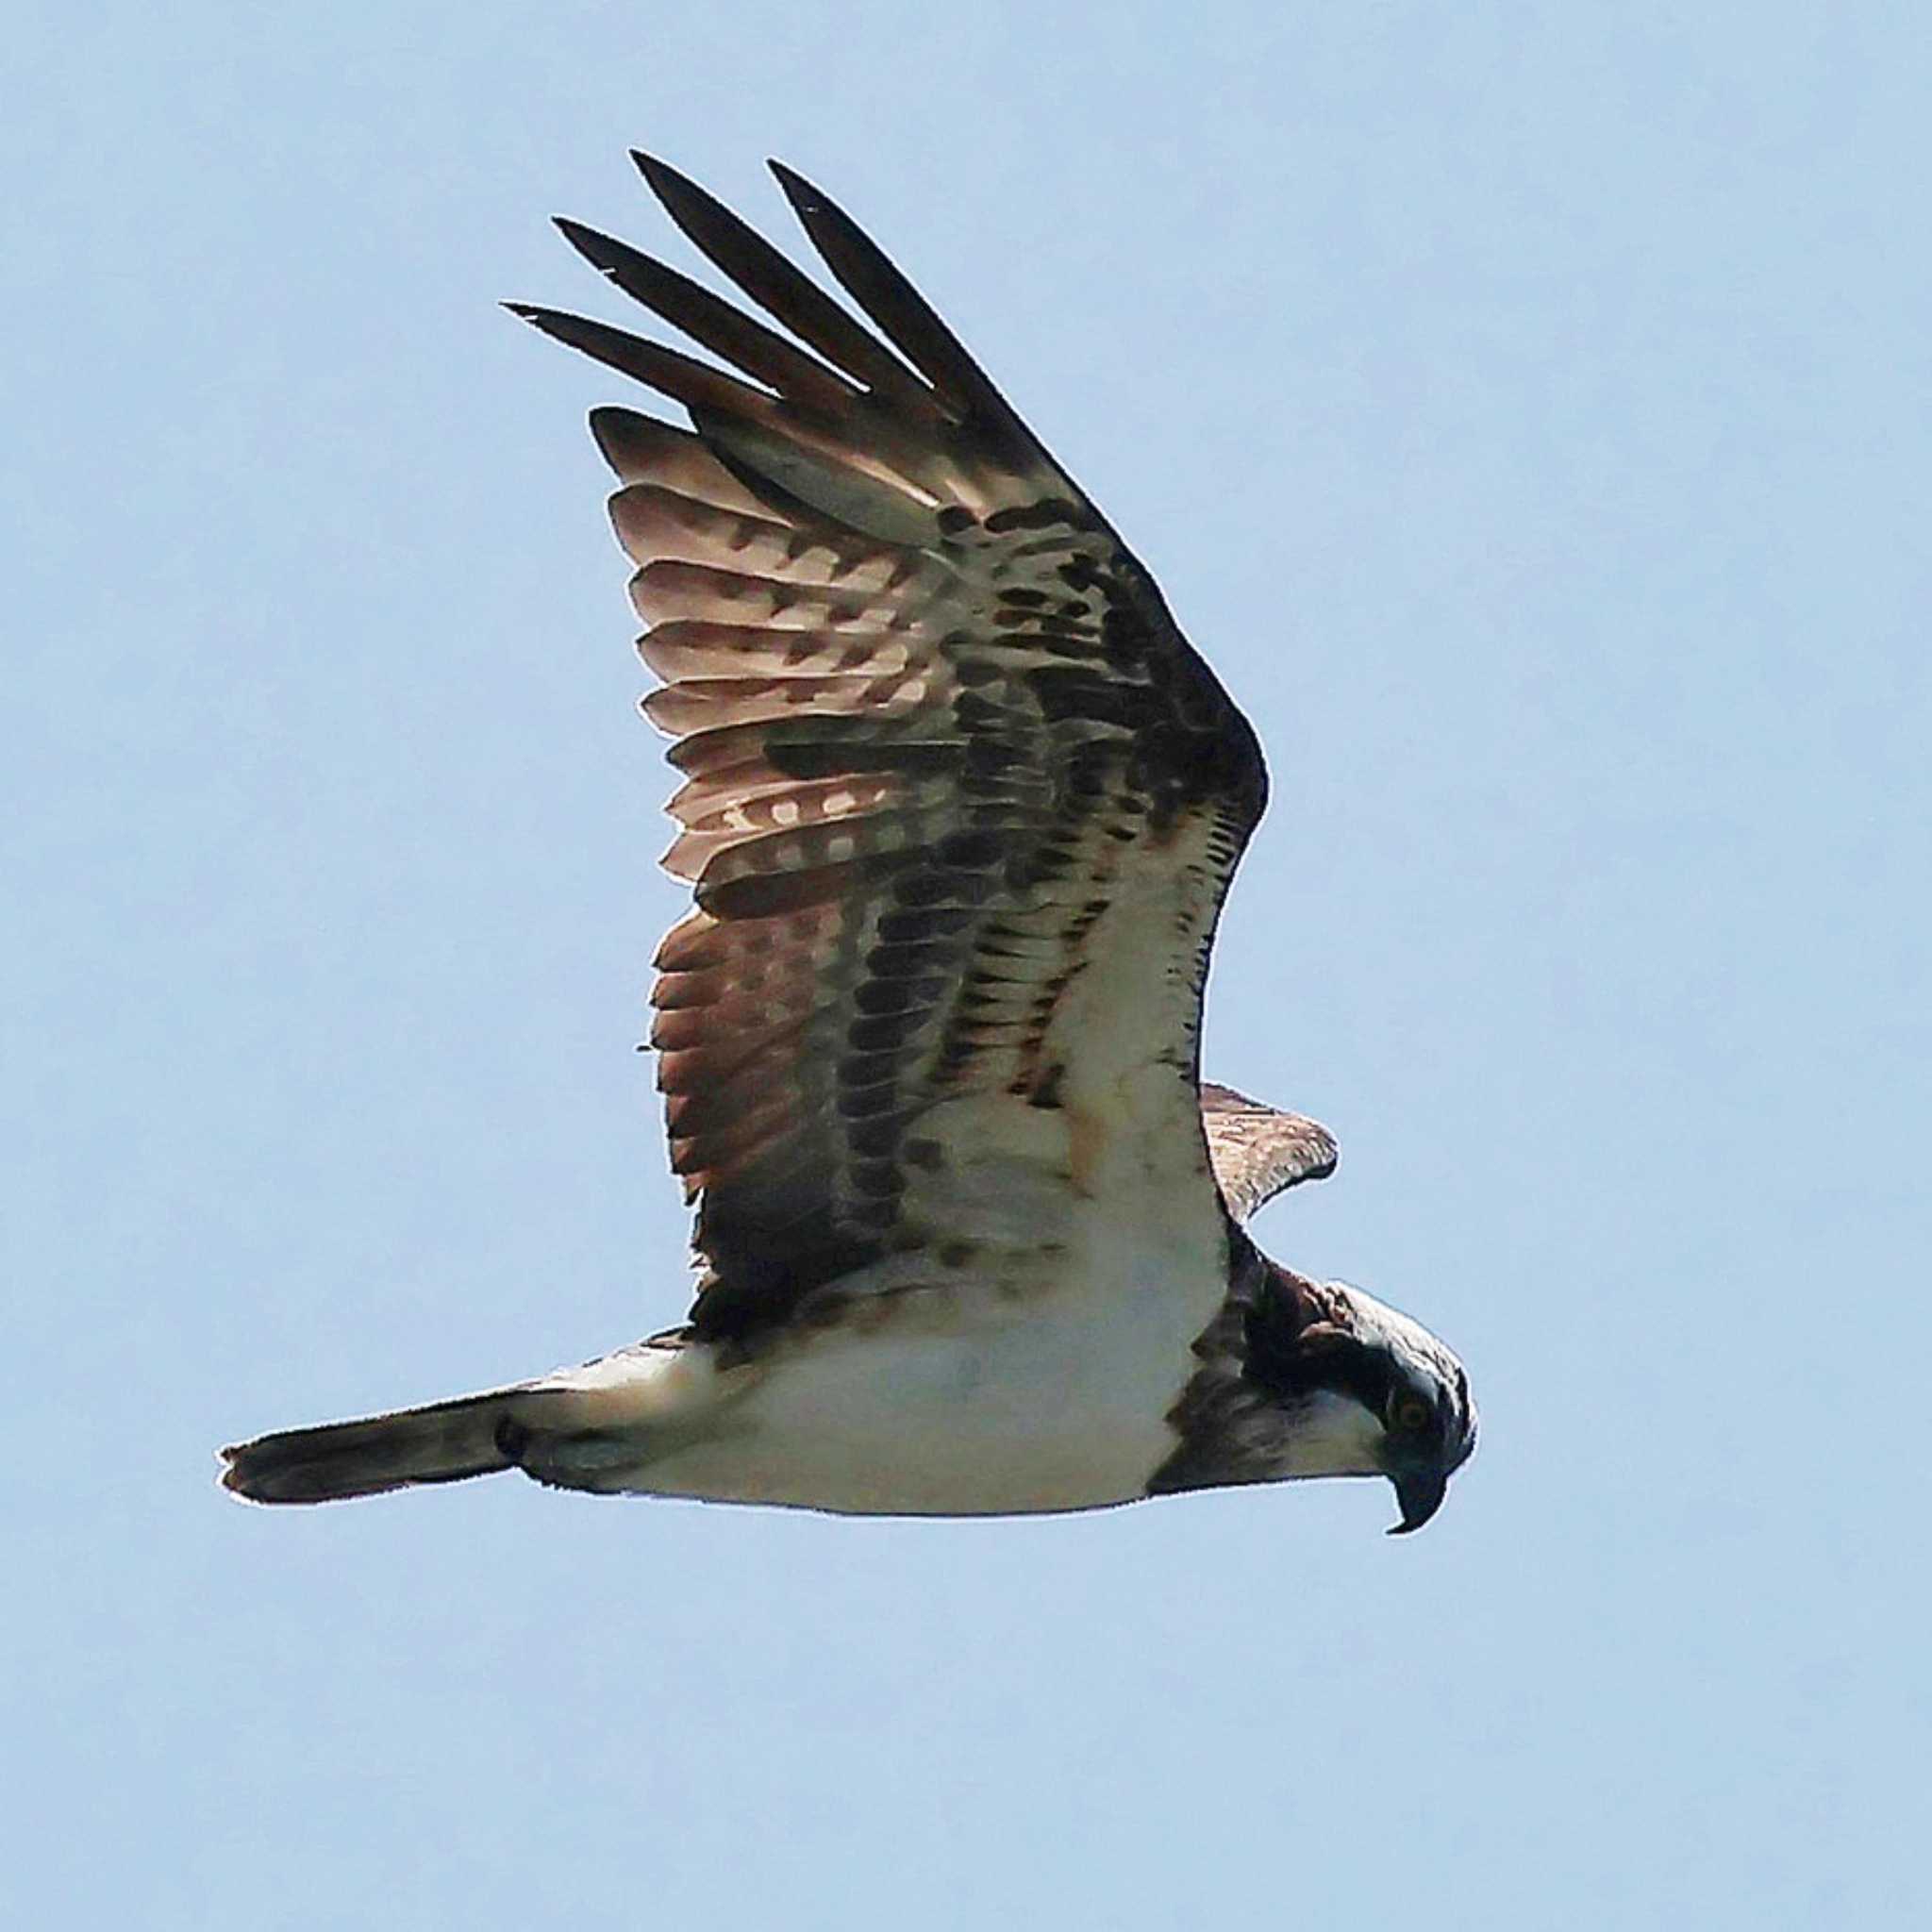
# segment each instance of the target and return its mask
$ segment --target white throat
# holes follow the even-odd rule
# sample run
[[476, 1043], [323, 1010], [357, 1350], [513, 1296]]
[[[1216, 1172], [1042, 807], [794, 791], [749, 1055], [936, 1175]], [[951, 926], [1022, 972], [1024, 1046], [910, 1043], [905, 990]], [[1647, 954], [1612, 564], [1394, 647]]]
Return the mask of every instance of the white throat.
[[1287, 1462], [1280, 1474], [1291, 1478], [1341, 1475], [1370, 1475], [1383, 1474], [1377, 1451], [1384, 1432], [1378, 1421], [1353, 1397], [1320, 1388], [1295, 1407], [1293, 1427], [1286, 1441]]

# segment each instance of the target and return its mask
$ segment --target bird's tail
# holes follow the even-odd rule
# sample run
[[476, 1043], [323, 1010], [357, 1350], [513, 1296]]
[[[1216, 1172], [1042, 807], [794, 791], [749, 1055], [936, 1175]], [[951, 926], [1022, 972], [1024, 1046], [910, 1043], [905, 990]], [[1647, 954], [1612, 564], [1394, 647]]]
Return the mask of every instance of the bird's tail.
[[517, 1468], [546, 1485], [600, 1491], [625, 1490], [642, 1464], [702, 1435], [721, 1385], [711, 1355], [678, 1329], [589, 1362], [495, 1391], [362, 1419], [272, 1434], [223, 1450], [222, 1484], [233, 1493], [261, 1503], [307, 1503], [375, 1494], [408, 1486], [453, 1481]]
[[452, 1481], [510, 1469], [529, 1430], [515, 1411], [538, 1392], [525, 1385], [363, 1419], [275, 1433], [223, 1450], [222, 1485], [236, 1494], [260, 1503], [307, 1503], [375, 1494], [410, 1485]]

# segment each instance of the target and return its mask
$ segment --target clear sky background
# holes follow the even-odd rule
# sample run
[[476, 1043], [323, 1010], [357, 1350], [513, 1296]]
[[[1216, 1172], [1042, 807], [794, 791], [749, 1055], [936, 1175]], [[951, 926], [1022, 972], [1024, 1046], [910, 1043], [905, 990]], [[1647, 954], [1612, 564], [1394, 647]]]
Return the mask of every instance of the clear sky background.
[[[1807, 1927], [1927, 1924], [1928, 956], [1928, 36], [1922, 5], [671, 6], [29, 4], [10, 25], [0, 243], [0, 527], [5, 533], [7, 1527], [0, 1921], [167, 1928], [1087, 1926]], [[1391, 1542], [1381, 1483], [1217, 1493], [1067, 1521], [896, 1524], [556, 1495], [513, 1478], [305, 1513], [240, 1508], [213, 1489], [213, 1448], [242, 1434], [493, 1384], [602, 1351], [682, 1314], [685, 1232], [638, 1040], [648, 953], [680, 899], [656, 870], [666, 789], [583, 412], [625, 387], [496, 310], [503, 296], [617, 309], [543, 220], [566, 210], [688, 261], [625, 158], [648, 143], [784, 236], [768, 152], [820, 178], [896, 254], [1140, 551], [1268, 744], [1276, 793], [1224, 923], [1210, 999], [1209, 1071], [1335, 1124], [1341, 1172], [1262, 1218], [1268, 1246], [1407, 1306], [1460, 1348], [1484, 1405], [1483, 1447], [1426, 1534]]]

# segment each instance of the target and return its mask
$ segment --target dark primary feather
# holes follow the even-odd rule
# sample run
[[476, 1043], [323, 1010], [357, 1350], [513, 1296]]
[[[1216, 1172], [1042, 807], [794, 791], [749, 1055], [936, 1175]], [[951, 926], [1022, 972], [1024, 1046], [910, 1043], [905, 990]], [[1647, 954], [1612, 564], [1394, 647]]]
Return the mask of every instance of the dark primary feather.
[[866, 389], [916, 414], [931, 413], [930, 396], [918, 378], [770, 243], [703, 189], [659, 159], [634, 152], [632, 158], [671, 218], [708, 258], [751, 298], [837, 367], [846, 371]]
[[[922, 297], [836, 206], [789, 170], [775, 171], [808, 236], [879, 335], [862, 325], [721, 204], [661, 162], [638, 163], [675, 223], [776, 329], [625, 244], [567, 222], [562, 231], [616, 286], [739, 373], [549, 308], [518, 308], [532, 324], [688, 408], [691, 434], [620, 409], [599, 409], [592, 428], [625, 486], [611, 502], [652, 669], [666, 682], [645, 701], [684, 779], [670, 807], [681, 828], [665, 864], [694, 886], [695, 909], [662, 942], [653, 1000], [673, 1162], [699, 1205], [695, 1240], [708, 1268], [691, 1315], [697, 1334], [739, 1340], [791, 1318], [813, 1292], [863, 1263], [961, 1233], [934, 1222], [921, 1178], [945, 1167], [958, 1100], [1001, 1108], [1019, 1145], [1029, 1110], [1084, 1107], [1093, 1036], [1142, 1057], [1187, 1104], [1172, 1161], [1208, 1186], [1205, 1146], [1191, 1126], [1201, 982], [1217, 909], [1266, 791], [1255, 735], [1175, 626], [1152, 581]], [[1151, 1004], [1071, 1021], [1068, 992], [1091, 967], [1094, 931], [1127, 932], [1162, 968]]]
[[835, 413], [850, 405], [859, 391], [850, 381], [682, 274], [614, 239], [563, 217], [555, 224], [572, 245], [619, 288], [648, 308], [675, 307], [688, 335], [770, 388], [783, 391], [804, 406]]
[[774, 160], [772, 169], [799, 220], [841, 284], [933, 386], [941, 401], [953, 414], [1018, 434], [1015, 440], [1037, 453], [1038, 445], [979, 366], [910, 283], [843, 211], [793, 171]]

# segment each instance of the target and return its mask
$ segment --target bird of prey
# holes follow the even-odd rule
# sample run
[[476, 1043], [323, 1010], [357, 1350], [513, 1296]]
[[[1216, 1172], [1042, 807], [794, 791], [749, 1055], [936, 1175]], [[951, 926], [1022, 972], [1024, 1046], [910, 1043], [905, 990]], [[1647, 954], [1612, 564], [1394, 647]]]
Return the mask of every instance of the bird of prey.
[[658, 950], [652, 1032], [673, 1165], [695, 1206], [696, 1297], [683, 1324], [590, 1362], [500, 1390], [369, 1419], [272, 1434], [225, 1451], [225, 1485], [258, 1502], [317, 1502], [515, 1469], [561, 1488], [891, 1514], [978, 1515], [1083, 1509], [1197, 1488], [1330, 1475], [1387, 1476], [1407, 1531], [1429, 1519], [1475, 1442], [1476, 1413], [1457, 1357], [1420, 1324], [1353, 1286], [1311, 1280], [1262, 1256], [1241, 1225], [1274, 1192], [1333, 1170], [1327, 1131], [1198, 1078], [1204, 975], [1224, 896], [1265, 802], [1266, 772], [1254, 730], [1178, 629], [1150, 575], [909, 282], [837, 205], [787, 167], [773, 169], [808, 238], [869, 326], [709, 194], [658, 159], [634, 157], [671, 221], [751, 305], [741, 308], [654, 258], [568, 220], [561, 233], [621, 291], [710, 354], [708, 360], [572, 314], [512, 304], [526, 321], [684, 408], [689, 429], [615, 407], [593, 412], [592, 433], [622, 485], [610, 502], [657, 688], [642, 702], [683, 780], [668, 808], [681, 829], [663, 862], [695, 900]]

